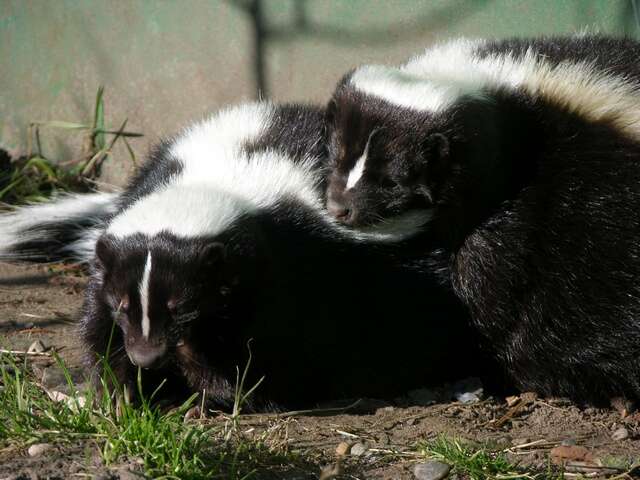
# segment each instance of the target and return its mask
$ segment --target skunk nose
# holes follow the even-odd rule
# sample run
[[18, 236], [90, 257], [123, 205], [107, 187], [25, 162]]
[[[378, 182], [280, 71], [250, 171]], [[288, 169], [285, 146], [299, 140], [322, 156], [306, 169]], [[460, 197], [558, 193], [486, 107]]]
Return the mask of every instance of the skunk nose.
[[157, 344], [153, 344], [146, 342], [139, 342], [139, 343], [129, 348], [127, 352], [131, 362], [135, 365], [147, 369], [159, 367], [163, 362], [167, 351], [166, 343]]
[[340, 203], [330, 199], [327, 203], [327, 209], [330, 214], [339, 221], [346, 223], [350, 215], [351, 211], [347, 207]]

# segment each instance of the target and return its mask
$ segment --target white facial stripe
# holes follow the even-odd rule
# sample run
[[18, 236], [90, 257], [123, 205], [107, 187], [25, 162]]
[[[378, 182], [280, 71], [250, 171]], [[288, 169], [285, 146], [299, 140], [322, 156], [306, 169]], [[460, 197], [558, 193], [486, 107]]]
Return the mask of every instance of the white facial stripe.
[[348, 190], [354, 187], [361, 177], [363, 173], [368, 151], [367, 147], [352, 169], [349, 174], [346, 185], [346, 189]]
[[368, 157], [369, 147], [373, 135], [379, 131], [379, 128], [373, 130], [369, 136], [363, 152], [360, 158], [356, 162], [349, 174], [346, 185], [346, 191], [354, 187], [363, 175], [364, 171], [365, 164]]
[[143, 275], [139, 287], [140, 298], [142, 311], [142, 319], [141, 323], [142, 333], [145, 339], [149, 338], [150, 329], [149, 308], [149, 281], [152, 263], [151, 252], [149, 251], [147, 256]]

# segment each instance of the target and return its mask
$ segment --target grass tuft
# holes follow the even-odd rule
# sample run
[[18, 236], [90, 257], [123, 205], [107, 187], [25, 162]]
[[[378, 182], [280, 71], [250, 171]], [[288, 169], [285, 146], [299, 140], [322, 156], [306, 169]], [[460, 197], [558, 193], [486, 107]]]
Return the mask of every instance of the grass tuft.
[[553, 471], [550, 466], [545, 472], [536, 472], [526, 471], [521, 467], [509, 461], [503, 452], [493, 450], [486, 446], [478, 446], [469, 444], [456, 439], [451, 439], [441, 436], [433, 440], [420, 442], [417, 446], [419, 452], [428, 457], [450, 464], [454, 472], [474, 480], [563, 480], [565, 475]]
[[[113, 148], [118, 141], [124, 144], [134, 164], [136, 160], [128, 139], [143, 136], [138, 133], [126, 131], [127, 119], [123, 121], [119, 129], [115, 130], [106, 128], [105, 123], [104, 88], [100, 87], [97, 91], [92, 119], [91, 123], [79, 123], [63, 121], [50, 121], [32, 122], [29, 127], [29, 142], [26, 156], [10, 161], [0, 162], [0, 202], [11, 204], [40, 201], [60, 191], [87, 191], [93, 188], [103, 163], [111, 154]], [[77, 158], [64, 161], [53, 161], [44, 154], [41, 142], [42, 130], [51, 128], [84, 134], [84, 150]]]
[[[208, 423], [204, 421], [184, 421], [186, 411], [194, 405], [195, 395], [172, 411], [163, 411], [152, 402], [152, 398], [142, 399], [139, 406], [123, 402], [116, 408], [108, 392], [98, 395], [95, 390], [76, 391], [68, 371], [62, 360], [56, 356], [56, 361], [65, 374], [71, 394], [62, 401], [55, 401], [30, 372], [26, 359], [20, 361], [11, 354], [0, 354], [0, 448], [12, 445], [24, 446], [41, 442], [63, 444], [85, 439], [95, 442], [105, 463], [109, 465], [125, 462], [138, 462], [146, 475], [153, 478], [198, 480], [212, 478], [238, 479], [251, 478], [255, 473], [281, 469], [288, 464], [299, 463], [280, 449], [271, 448], [263, 438], [247, 439], [237, 432], [230, 438], [228, 433], [235, 423]], [[138, 374], [138, 388], [141, 392], [141, 370]]]

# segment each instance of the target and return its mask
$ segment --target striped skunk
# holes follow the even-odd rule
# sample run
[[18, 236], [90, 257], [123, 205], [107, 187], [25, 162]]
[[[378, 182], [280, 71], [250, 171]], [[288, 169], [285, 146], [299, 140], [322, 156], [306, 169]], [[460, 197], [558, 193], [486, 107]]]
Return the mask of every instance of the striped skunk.
[[621, 395], [640, 400], [640, 240], [640, 46], [637, 42], [592, 36], [535, 40], [479, 41], [456, 40], [434, 47], [400, 67], [363, 66], [350, 73], [339, 83], [327, 110], [330, 173], [327, 180], [326, 203], [333, 217], [358, 229], [387, 228], [411, 212], [413, 220], [402, 227], [419, 228], [426, 249], [443, 249], [442, 267], [448, 269], [451, 286], [470, 311], [474, 325], [519, 388], [596, 403]]
[[389, 397], [426, 384], [432, 384], [468, 374], [475, 345], [464, 306], [441, 285], [428, 255], [404, 257], [403, 241], [388, 234], [358, 234], [343, 228], [323, 211], [323, 112], [318, 108], [260, 103], [228, 109], [160, 144], [122, 193], [83, 195], [31, 207], [0, 217], [0, 258], [7, 260], [54, 260], [74, 255], [91, 263], [92, 274], [88, 285], [81, 326], [88, 364], [94, 368], [97, 356], [105, 353], [113, 330], [109, 360], [118, 380], [134, 392], [136, 366], [144, 367], [146, 387], [151, 392], [161, 379], [169, 379], [164, 389], [171, 397], [204, 391], [210, 407], [228, 409], [233, 405], [236, 368], [246, 364], [249, 339], [253, 359], [246, 385], [250, 386], [266, 376], [250, 408], [257, 410], [313, 404], [320, 401], [364, 396]]

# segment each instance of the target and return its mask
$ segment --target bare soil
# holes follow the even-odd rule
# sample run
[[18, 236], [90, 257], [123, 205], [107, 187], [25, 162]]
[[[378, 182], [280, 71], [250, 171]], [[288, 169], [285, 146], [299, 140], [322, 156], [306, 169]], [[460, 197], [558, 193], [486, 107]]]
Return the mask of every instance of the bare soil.
[[[624, 466], [640, 459], [640, 417], [637, 413], [626, 415], [615, 409], [580, 408], [563, 399], [540, 399], [530, 394], [510, 400], [511, 408], [505, 398], [491, 398], [469, 404], [450, 402], [421, 407], [404, 407], [400, 404], [364, 401], [364, 413], [321, 416], [298, 415], [282, 418], [267, 415], [247, 416], [242, 419], [242, 430], [249, 435], [258, 435], [271, 430], [271, 441], [280, 441], [290, 449], [299, 450], [319, 464], [332, 464], [338, 461], [336, 450], [341, 443], [345, 455], [340, 458], [341, 478], [412, 479], [414, 463], [423, 461], [415, 451], [416, 442], [443, 434], [472, 442], [487, 443], [506, 450], [511, 459], [535, 469], [546, 470], [551, 449], [561, 444], [586, 447], [594, 465]], [[23, 351], [38, 339], [48, 348], [55, 347], [70, 366], [79, 366], [80, 352], [75, 322], [81, 305], [85, 280], [71, 272], [52, 271], [47, 267], [28, 267], [0, 264], [0, 348]], [[84, 476], [103, 478], [133, 478], [122, 465], [106, 467], [100, 463], [95, 444], [78, 443], [73, 445], [56, 446], [39, 456], [30, 458], [25, 449], [8, 448], [0, 451], [0, 478], [80, 478]], [[286, 478], [317, 478], [320, 472], [293, 470]], [[349, 454], [349, 448], [356, 443], [364, 444], [364, 453], [358, 456]], [[29, 360], [41, 369], [51, 362], [46, 356]], [[605, 473], [614, 476], [623, 472], [622, 468], [609, 471], [594, 469], [587, 476]], [[613, 434], [622, 427], [627, 430], [629, 438], [615, 440]]]

